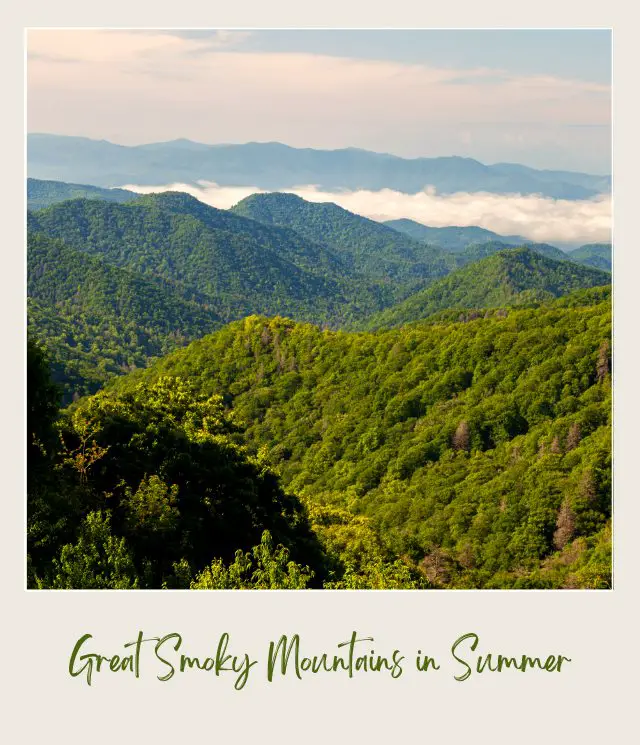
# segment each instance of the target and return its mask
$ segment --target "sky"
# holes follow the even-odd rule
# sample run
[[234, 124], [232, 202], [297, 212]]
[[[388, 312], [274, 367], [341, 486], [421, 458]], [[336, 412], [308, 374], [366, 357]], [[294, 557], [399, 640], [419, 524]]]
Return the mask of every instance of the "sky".
[[356, 147], [408, 157], [457, 155], [475, 158], [485, 163], [516, 162], [535, 167], [610, 174], [611, 37], [608, 30], [475, 31], [195, 30], [32, 30], [28, 32], [27, 105], [28, 131], [85, 136], [129, 145], [183, 138], [208, 143], [278, 141], [297, 147], [327, 148]]

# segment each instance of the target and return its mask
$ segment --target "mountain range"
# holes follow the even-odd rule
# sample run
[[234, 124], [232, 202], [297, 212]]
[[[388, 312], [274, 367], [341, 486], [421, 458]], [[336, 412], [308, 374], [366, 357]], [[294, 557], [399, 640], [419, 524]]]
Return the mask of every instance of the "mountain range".
[[[139, 195], [100, 186], [32, 181], [27, 184], [28, 374], [27, 570], [29, 587], [86, 588], [464, 588], [607, 588], [611, 586], [611, 274], [589, 264], [610, 265], [611, 246], [591, 244], [572, 253], [471, 227], [442, 229], [437, 243], [413, 224], [411, 234], [354, 214], [332, 203], [313, 203], [285, 193], [256, 194], [223, 211], [181, 192]], [[174, 146], [189, 155], [201, 147], [184, 141]]]
[[375, 328], [417, 321], [446, 310], [495, 307], [537, 302], [579, 289], [608, 284], [609, 276], [593, 267], [581, 267], [556, 247], [536, 243], [515, 251], [499, 241], [468, 245], [456, 253], [418, 240], [330, 203], [310, 203], [292, 194], [270, 193], [250, 196], [230, 210], [218, 210], [182, 192], [167, 192], [118, 201], [101, 198], [101, 191], [75, 185], [50, 186], [31, 183], [41, 195], [89, 194], [91, 198], [68, 199], [28, 213], [28, 281], [30, 329], [53, 353], [55, 379], [63, 384], [67, 397], [97, 390], [111, 376], [147, 365], [149, 361], [231, 321], [253, 313], [287, 316], [336, 328]]
[[31, 133], [27, 141], [27, 175], [40, 179], [92, 184], [105, 187], [130, 184], [153, 185], [207, 181], [226, 186], [247, 186], [274, 191], [305, 185], [314, 185], [325, 190], [372, 190], [389, 189], [406, 193], [416, 193], [431, 185], [441, 194], [484, 191], [499, 194], [540, 194], [548, 197], [574, 200], [590, 198], [611, 191], [611, 177], [561, 171], [538, 170], [517, 164], [486, 165], [470, 158], [450, 157], [409, 159], [352, 148], [337, 150], [300, 149], [277, 143], [220, 144], [210, 145], [183, 140], [132, 146], [119, 145], [103, 140], [38, 133]]

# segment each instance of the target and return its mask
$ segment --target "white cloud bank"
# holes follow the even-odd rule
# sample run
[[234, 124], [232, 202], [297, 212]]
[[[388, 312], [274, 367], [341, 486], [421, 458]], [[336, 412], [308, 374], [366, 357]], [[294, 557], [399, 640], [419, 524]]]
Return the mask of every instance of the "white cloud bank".
[[[609, 242], [611, 238], [611, 196], [601, 195], [593, 199], [576, 201], [556, 199], [535, 195], [500, 195], [482, 192], [440, 195], [431, 187], [415, 194], [406, 194], [388, 189], [377, 191], [360, 190], [356, 191], [324, 192], [312, 186], [300, 186], [281, 190], [314, 202], [333, 202], [352, 212], [377, 220], [408, 218], [433, 227], [456, 226], [479, 226], [503, 235], [519, 234], [535, 242], [558, 243], [576, 243]], [[201, 180], [197, 186], [177, 183], [160, 186], [126, 185], [122, 187], [139, 193], [154, 193], [172, 190], [186, 192], [209, 205], [226, 209], [251, 194], [265, 192], [255, 187], [228, 187]]]

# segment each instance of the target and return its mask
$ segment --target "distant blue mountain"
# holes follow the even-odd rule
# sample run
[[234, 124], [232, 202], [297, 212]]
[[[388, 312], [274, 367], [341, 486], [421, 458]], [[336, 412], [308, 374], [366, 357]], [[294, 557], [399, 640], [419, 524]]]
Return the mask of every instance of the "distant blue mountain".
[[28, 139], [28, 175], [34, 178], [91, 184], [110, 187], [130, 184], [162, 185], [176, 182], [193, 183], [205, 180], [228, 186], [249, 186], [274, 191], [312, 183], [325, 190], [389, 189], [413, 194], [431, 185], [440, 193], [477, 192], [535, 194], [573, 200], [588, 198], [610, 190], [610, 178], [580, 173], [541, 171], [514, 164], [485, 165], [471, 158], [451, 157], [409, 159], [352, 148], [337, 150], [296, 149], [279, 143], [252, 143], [233, 145], [208, 145], [183, 139], [137, 146], [123, 146], [101, 140], [45, 134], [29, 134]]

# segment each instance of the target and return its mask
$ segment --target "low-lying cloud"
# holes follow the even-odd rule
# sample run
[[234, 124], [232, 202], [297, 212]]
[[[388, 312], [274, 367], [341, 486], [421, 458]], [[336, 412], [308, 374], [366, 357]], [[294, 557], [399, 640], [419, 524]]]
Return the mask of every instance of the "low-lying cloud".
[[[375, 191], [362, 190], [354, 191], [326, 192], [310, 185], [281, 190], [314, 202], [333, 202], [350, 211], [379, 221], [406, 218], [434, 227], [457, 226], [479, 226], [503, 235], [521, 235], [532, 241], [563, 244], [574, 243], [609, 242], [611, 238], [611, 197], [605, 194], [589, 200], [564, 200], [535, 195], [503, 195], [483, 192], [440, 195], [432, 186], [412, 195], [386, 189]], [[121, 187], [140, 193], [154, 193], [166, 191], [180, 191], [188, 193], [205, 203], [220, 208], [228, 208], [251, 194], [265, 192], [257, 187], [230, 187], [202, 181], [195, 185], [177, 183], [159, 186], [127, 185]]]

